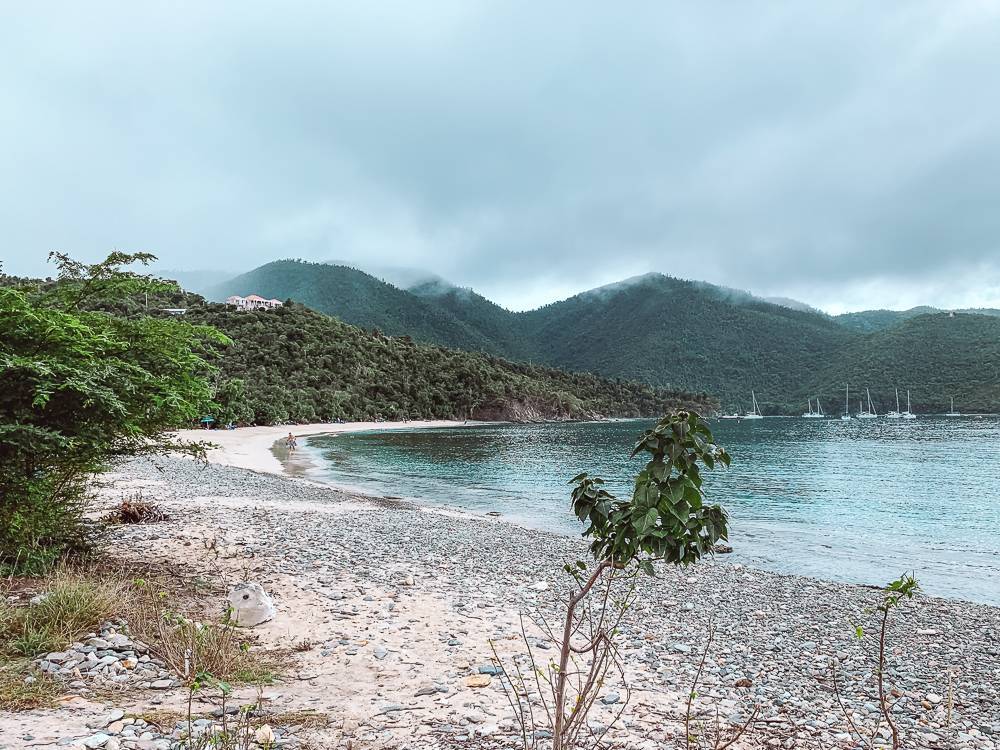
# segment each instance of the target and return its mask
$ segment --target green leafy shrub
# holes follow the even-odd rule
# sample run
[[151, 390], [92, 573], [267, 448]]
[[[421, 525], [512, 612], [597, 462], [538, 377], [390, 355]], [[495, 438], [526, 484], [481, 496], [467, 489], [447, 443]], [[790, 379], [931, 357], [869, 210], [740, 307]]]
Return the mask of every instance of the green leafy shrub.
[[[523, 671], [515, 658], [513, 669], [504, 666], [494, 650], [506, 678], [507, 697], [521, 725], [523, 745], [528, 748], [536, 746], [540, 728], [551, 732], [553, 750], [576, 748], [585, 732], [587, 714], [609, 679], [616, 677], [626, 692], [621, 711], [628, 702], [628, 686], [617, 643], [621, 621], [639, 594], [637, 579], [640, 573], [654, 575], [656, 562], [686, 566], [711, 553], [717, 541], [727, 539], [727, 513], [719, 506], [705, 503], [700, 467], [729, 466], [730, 456], [715, 443], [708, 426], [695, 412], [681, 411], [669, 414], [640, 436], [631, 455], [648, 454], [648, 461], [636, 477], [631, 499], [622, 501], [605, 489], [603, 480], [584, 473], [571, 479], [573, 512], [586, 526], [583, 535], [591, 539], [592, 565], [582, 560], [564, 567], [574, 583], [565, 600], [565, 615], [559, 628], [539, 617], [535, 622], [541, 636], [548, 639], [559, 658], [540, 664], [533, 654], [530, 638], [524, 636], [529, 664]], [[538, 727], [529, 692], [535, 687], [545, 708], [545, 726]]]
[[94, 308], [107, 301], [151, 291], [156, 293], [170, 286], [124, 270], [130, 263], [151, 261], [148, 254], [113, 253], [101, 264], [83, 265], [61, 254], [52, 255], [59, 269], [59, 283], [0, 286], [0, 566], [35, 572], [52, 565], [59, 557], [85, 548], [89, 532], [82, 520], [88, 479], [115, 458], [171, 450], [198, 452], [201, 446], [179, 443], [165, 436], [164, 431], [192, 420], [211, 402], [207, 359], [213, 345], [225, 343], [225, 338], [208, 327], [139, 314], [126, 317]]

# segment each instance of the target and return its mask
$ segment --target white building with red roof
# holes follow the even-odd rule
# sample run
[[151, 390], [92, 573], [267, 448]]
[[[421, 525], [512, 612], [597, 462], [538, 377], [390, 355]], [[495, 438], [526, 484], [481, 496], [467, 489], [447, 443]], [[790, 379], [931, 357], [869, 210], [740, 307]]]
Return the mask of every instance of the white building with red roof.
[[278, 308], [284, 304], [278, 299], [267, 299], [255, 294], [251, 294], [245, 297], [237, 295], [230, 296], [226, 300], [226, 304], [234, 306], [240, 311], [263, 310], [268, 310]]

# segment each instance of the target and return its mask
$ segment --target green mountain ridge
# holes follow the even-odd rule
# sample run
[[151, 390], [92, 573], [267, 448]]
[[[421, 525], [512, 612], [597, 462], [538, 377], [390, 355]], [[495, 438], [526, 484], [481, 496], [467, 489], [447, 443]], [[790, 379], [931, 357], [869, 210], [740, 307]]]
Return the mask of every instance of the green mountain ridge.
[[569, 370], [640, 381], [651, 385], [713, 394], [727, 410], [748, 404], [753, 389], [765, 413], [801, 413], [808, 398], [821, 397], [827, 411], [843, 408], [837, 396], [849, 381], [853, 390], [871, 387], [873, 396], [886, 404], [893, 387], [910, 388], [915, 410], [939, 410], [952, 395], [964, 411], [1000, 411], [1000, 392], [997, 317], [979, 312], [941, 313], [929, 308], [888, 315], [873, 310], [869, 320], [858, 312], [836, 317], [765, 300], [745, 292], [653, 273], [611, 284], [526, 312], [511, 312], [469, 289], [452, 286], [438, 277], [403, 290], [350, 267], [278, 260], [224, 284], [211, 294], [216, 300], [233, 293], [289, 298], [355, 325], [421, 341]]
[[1000, 309], [986, 308], [971, 308], [948, 310], [941, 309], [929, 306], [918, 306], [902, 311], [882, 309], [845, 313], [833, 317], [835, 320], [846, 327], [863, 332], [873, 332], [897, 326], [915, 317], [922, 315], [942, 313], [956, 313], [981, 315], [995, 317], [1000, 317]]
[[654, 416], [679, 407], [707, 411], [714, 407], [707, 395], [698, 395], [549, 368], [519, 364], [485, 354], [450, 349], [365, 330], [294, 303], [272, 311], [238, 312], [219, 304], [193, 305], [184, 317], [190, 322], [214, 326], [232, 339], [232, 346], [223, 351], [220, 359], [222, 419], [259, 423], [353, 421], [380, 419], [459, 419], [524, 421]]

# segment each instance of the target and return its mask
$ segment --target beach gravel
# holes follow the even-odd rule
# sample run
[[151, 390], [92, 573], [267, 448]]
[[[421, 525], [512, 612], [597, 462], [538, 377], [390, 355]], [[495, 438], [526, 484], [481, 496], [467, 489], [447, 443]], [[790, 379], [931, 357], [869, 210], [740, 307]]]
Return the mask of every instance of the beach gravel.
[[[212, 566], [260, 582], [276, 602], [277, 618], [254, 629], [281, 643], [311, 642], [275, 689], [285, 709], [319, 709], [332, 719], [323, 747], [514, 747], [521, 737], [504, 693], [504, 676], [495, 670], [490, 640], [506, 661], [521, 653], [520, 614], [556, 617], [570, 582], [561, 566], [588, 557], [583, 540], [530, 530], [495, 519], [343, 492], [314, 482], [177, 458], [133, 461], [116, 469], [107, 497], [138, 492], [169, 510], [170, 522], [116, 529], [116, 549], [143, 559], [185, 564], [197, 573]], [[724, 733], [756, 714], [754, 728], [735, 748], [857, 748], [844, 713], [859, 727], [879, 727], [878, 742], [886, 746], [888, 734], [879, 719], [874, 651], [879, 590], [756, 570], [718, 558], [684, 570], [659, 567], [657, 579], [642, 578], [636, 602], [623, 622], [620, 644], [627, 680], [603, 687], [589, 718], [590, 731], [611, 747], [683, 748], [685, 701], [712, 627], [715, 633], [694, 704], [695, 728], [706, 747], [718, 716]], [[894, 613], [889, 631], [886, 682], [893, 687], [894, 714], [909, 748], [997, 748], [1000, 738], [1000, 607], [919, 596]], [[555, 657], [542, 638], [534, 640], [536, 660]]]

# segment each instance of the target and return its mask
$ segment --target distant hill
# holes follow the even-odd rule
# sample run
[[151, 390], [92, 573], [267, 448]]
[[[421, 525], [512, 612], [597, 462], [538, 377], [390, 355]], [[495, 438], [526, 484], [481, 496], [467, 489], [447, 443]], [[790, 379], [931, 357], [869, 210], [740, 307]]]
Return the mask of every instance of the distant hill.
[[717, 396], [724, 408], [747, 408], [753, 389], [765, 413], [800, 413], [809, 397], [823, 397], [826, 408], [835, 410], [845, 382], [859, 389], [867, 385], [880, 400], [897, 385], [911, 389], [915, 407], [936, 408], [953, 393], [962, 409], [1000, 411], [1000, 360], [995, 355], [997, 311], [948, 314], [927, 307], [904, 311], [871, 311], [834, 317], [782, 300], [778, 305], [742, 291], [652, 273], [589, 291], [529, 312], [511, 312], [476, 293], [431, 276], [404, 290], [350, 267], [279, 260], [218, 286], [210, 296], [217, 300], [234, 293], [291, 299], [355, 325], [436, 344], [560, 368]]
[[824, 316], [796, 311], [706, 284], [680, 280], [658, 274], [652, 274], [591, 291], [523, 314], [535, 338], [539, 361], [647, 382], [706, 391], [720, 398], [724, 405], [748, 405], [752, 388], [760, 400], [780, 403], [804, 370], [828, 356], [849, 339], [851, 334]]
[[928, 306], [920, 306], [901, 311], [883, 309], [846, 313], [835, 316], [835, 320], [846, 327], [861, 332], [870, 332], [882, 330], [895, 326], [917, 316], [945, 312], [982, 315], [995, 317], [1000, 316], [1000, 310], [988, 308], [974, 308], [946, 311]]
[[444, 418], [522, 421], [608, 417], [658, 416], [671, 409], [690, 408], [705, 412], [714, 408], [710, 400], [692, 394], [534, 366], [518, 364], [487, 355], [416, 343], [408, 337], [393, 337], [360, 329], [293, 303], [272, 311], [238, 312], [221, 305], [193, 304], [184, 319], [217, 327], [231, 338], [234, 344], [223, 351], [220, 361], [219, 421], [269, 423], [348, 420]]
[[786, 297], [776, 296], [774, 297], [766, 297], [762, 300], [777, 305], [800, 311], [820, 314], [824, 314], [822, 311], [801, 301]]
[[222, 301], [232, 294], [245, 295], [253, 293], [269, 298], [290, 299], [354, 325], [394, 335], [409, 335], [418, 340], [466, 349], [501, 353], [491, 340], [481, 335], [458, 319], [442, 306], [350, 267], [292, 260], [281, 260], [267, 264], [210, 289], [205, 296], [212, 301]]
[[910, 389], [915, 411], [941, 413], [947, 411], [953, 396], [957, 408], [964, 412], [1000, 412], [1000, 317], [965, 313], [934, 313], [912, 317], [892, 327], [853, 338], [820, 368], [805, 375], [803, 387], [795, 391], [802, 395], [803, 408], [808, 395], [823, 396], [824, 409], [832, 413], [843, 412], [844, 384], [850, 381], [853, 393], [851, 409], [857, 411], [856, 400], [864, 387], [870, 388], [876, 408], [881, 414], [895, 407], [894, 388], [898, 387], [904, 401], [906, 389]]

